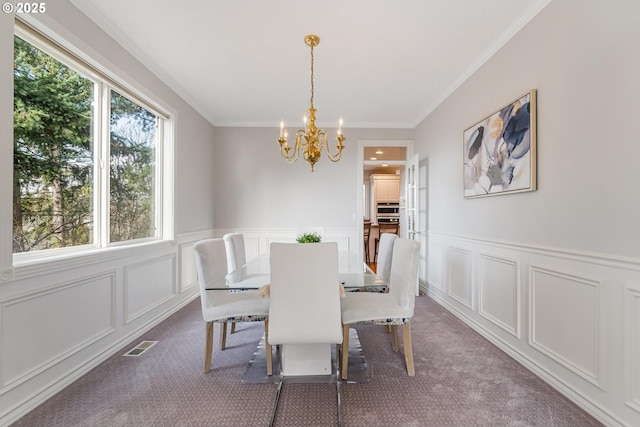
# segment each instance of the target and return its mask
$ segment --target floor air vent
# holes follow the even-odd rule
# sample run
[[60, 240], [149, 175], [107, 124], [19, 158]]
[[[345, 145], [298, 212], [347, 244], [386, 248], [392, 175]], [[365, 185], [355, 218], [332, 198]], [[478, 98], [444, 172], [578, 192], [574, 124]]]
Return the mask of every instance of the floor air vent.
[[140, 356], [146, 351], [158, 342], [156, 341], [143, 341], [134, 348], [125, 353], [124, 356], [131, 356], [136, 357]]

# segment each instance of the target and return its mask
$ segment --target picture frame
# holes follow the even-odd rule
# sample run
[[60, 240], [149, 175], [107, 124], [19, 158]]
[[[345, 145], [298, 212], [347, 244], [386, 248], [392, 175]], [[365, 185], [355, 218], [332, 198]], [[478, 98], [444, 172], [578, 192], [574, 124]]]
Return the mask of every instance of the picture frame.
[[474, 198], [532, 191], [536, 190], [536, 90], [533, 89], [498, 110], [465, 130], [463, 134], [463, 181], [465, 198]]

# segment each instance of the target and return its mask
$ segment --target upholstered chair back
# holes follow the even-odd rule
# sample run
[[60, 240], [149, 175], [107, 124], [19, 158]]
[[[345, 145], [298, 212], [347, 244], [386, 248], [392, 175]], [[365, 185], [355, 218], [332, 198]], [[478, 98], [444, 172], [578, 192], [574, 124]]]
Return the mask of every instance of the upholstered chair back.
[[380, 277], [385, 283], [389, 284], [390, 280], [392, 256], [393, 252], [394, 242], [398, 239], [398, 235], [389, 233], [384, 233], [380, 236], [378, 256], [376, 267], [376, 275]]
[[269, 341], [274, 344], [342, 343], [342, 332], [338, 259], [338, 248], [336, 242], [316, 243], [274, 243], [270, 247], [270, 281]]
[[407, 313], [406, 316], [411, 317], [414, 311], [416, 290], [417, 290], [419, 269], [419, 257], [420, 243], [414, 240], [402, 238], [397, 238], [394, 243], [390, 275], [389, 292], [403, 309]]
[[229, 233], [223, 236], [224, 243], [225, 243], [228, 271], [231, 272], [246, 264], [246, 257], [244, 240], [244, 236], [240, 233]]

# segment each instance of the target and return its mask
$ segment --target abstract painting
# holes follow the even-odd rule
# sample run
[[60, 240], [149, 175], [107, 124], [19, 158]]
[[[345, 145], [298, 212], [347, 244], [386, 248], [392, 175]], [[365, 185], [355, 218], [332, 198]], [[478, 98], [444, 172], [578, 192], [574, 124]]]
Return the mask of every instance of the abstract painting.
[[536, 91], [532, 90], [463, 132], [464, 177], [464, 198], [470, 198], [536, 190]]

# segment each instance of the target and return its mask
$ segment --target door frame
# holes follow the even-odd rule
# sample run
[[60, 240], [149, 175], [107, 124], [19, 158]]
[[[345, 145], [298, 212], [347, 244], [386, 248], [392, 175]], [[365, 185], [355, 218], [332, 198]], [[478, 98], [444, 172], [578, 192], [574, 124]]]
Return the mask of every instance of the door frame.
[[[356, 224], [358, 248], [357, 252], [360, 256], [364, 256], [362, 243], [364, 238], [363, 233], [363, 229], [364, 207], [363, 203], [364, 165], [364, 147], [406, 147], [406, 154], [405, 165], [412, 157], [414, 153], [414, 140], [357, 140], [357, 163], [356, 198], [357, 202], [356, 211]], [[405, 182], [406, 169], [401, 172], [401, 183]], [[406, 238], [406, 226], [403, 233]], [[404, 197], [403, 193], [400, 197]]]

